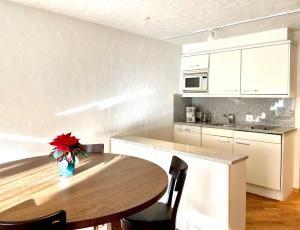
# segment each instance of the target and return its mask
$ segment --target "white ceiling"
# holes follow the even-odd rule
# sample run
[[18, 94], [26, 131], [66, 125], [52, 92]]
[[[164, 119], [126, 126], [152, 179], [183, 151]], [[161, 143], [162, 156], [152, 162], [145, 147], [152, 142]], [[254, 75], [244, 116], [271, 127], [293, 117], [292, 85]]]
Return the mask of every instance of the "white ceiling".
[[[300, 0], [8, 0], [16, 3], [20, 3], [28, 6], [40, 8], [48, 11], [73, 17], [122, 30], [162, 40], [163, 38], [231, 23], [270, 15], [293, 10], [300, 9]], [[248, 33], [255, 32], [284, 27], [289, 27], [296, 30], [300, 30], [300, 13], [295, 14], [256, 22], [254, 22], [219, 30], [216, 31], [216, 38], [220, 38]], [[206, 40], [208, 35], [207, 32], [195, 35], [180, 38], [167, 40], [180, 44]]]

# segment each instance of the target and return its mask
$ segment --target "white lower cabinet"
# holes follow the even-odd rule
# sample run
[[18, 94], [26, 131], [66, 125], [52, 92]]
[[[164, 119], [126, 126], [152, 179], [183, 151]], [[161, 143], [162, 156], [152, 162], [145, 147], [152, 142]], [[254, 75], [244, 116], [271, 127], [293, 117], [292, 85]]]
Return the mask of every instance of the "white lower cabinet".
[[215, 149], [221, 152], [225, 152], [229, 154], [236, 153], [247, 154], [249, 157], [246, 162], [247, 168], [246, 172], [247, 192], [256, 194], [278, 200], [285, 200], [292, 191], [293, 187], [293, 165], [294, 143], [295, 133], [293, 132], [286, 133], [282, 135], [241, 131], [225, 129], [202, 127], [201, 136], [202, 147], [204, 148]]
[[214, 149], [225, 152], [232, 153], [233, 149], [233, 138], [227, 137], [216, 136], [210, 135], [202, 134], [202, 147], [205, 148], [209, 148]]
[[231, 153], [233, 152], [233, 131], [231, 130], [219, 129], [202, 127], [202, 147], [205, 148], [215, 149], [221, 151]]
[[246, 178], [248, 183], [273, 189], [277, 190], [281, 190], [281, 144], [277, 143], [270, 143], [251, 140], [235, 139], [234, 142], [234, 152], [239, 153], [243, 153], [248, 154], [249, 157], [247, 161], [247, 171]]
[[174, 140], [175, 142], [184, 144], [191, 145], [201, 146], [201, 127], [185, 125], [181, 125], [178, 124], [174, 125]]

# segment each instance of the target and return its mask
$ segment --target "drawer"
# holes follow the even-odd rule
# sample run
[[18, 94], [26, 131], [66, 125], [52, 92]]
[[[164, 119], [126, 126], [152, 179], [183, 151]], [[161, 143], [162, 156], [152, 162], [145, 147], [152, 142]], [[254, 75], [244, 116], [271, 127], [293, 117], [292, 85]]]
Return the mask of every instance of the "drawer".
[[175, 132], [186, 132], [191, 133], [189, 132], [196, 133], [201, 133], [201, 127], [197, 126], [189, 125], [183, 125], [175, 124], [174, 126]]
[[229, 137], [233, 137], [233, 130], [222, 129], [218, 129], [212, 128], [202, 127], [202, 133], [205, 134], [217, 136]]
[[250, 132], [238, 131], [234, 131], [234, 138], [249, 140], [259, 141], [261, 142], [276, 143], [281, 144], [281, 135], [270, 134], [260, 133]]
[[183, 71], [186, 70], [202, 69], [206, 69], [208, 68], [208, 64], [209, 56], [208, 54], [202, 54], [204, 55], [199, 55], [183, 57], [181, 59], [181, 67]]

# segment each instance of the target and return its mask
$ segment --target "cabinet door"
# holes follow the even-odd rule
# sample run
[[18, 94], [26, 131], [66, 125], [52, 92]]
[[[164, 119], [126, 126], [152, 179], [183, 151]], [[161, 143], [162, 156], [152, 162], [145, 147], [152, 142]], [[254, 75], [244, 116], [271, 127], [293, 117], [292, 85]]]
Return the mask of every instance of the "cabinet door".
[[227, 137], [215, 136], [202, 134], [202, 147], [205, 148], [215, 149], [220, 151], [228, 153], [232, 153], [233, 151], [233, 138]]
[[247, 183], [249, 183], [273, 189], [280, 190], [281, 188], [281, 144], [268, 143], [255, 141], [245, 140], [239, 139], [235, 139], [234, 144], [234, 152], [248, 154], [249, 157], [246, 162], [247, 166]]
[[281, 95], [288, 94], [289, 77], [289, 44], [282, 44], [280, 45], [276, 45], [263, 47], [244, 49], [242, 51], [241, 83], [241, 94], [260, 94]]
[[183, 71], [185, 70], [202, 69], [206, 69], [208, 68], [208, 64], [209, 54], [205, 54], [201, 55], [197, 55], [184, 57], [181, 58], [181, 67]]
[[240, 94], [240, 82], [241, 50], [233, 50], [235, 51], [230, 51], [210, 54], [209, 78], [209, 94], [220, 95], [233, 95]]
[[182, 125], [175, 125], [174, 128], [174, 141], [178, 143], [189, 145], [201, 146], [201, 127], [190, 126]]

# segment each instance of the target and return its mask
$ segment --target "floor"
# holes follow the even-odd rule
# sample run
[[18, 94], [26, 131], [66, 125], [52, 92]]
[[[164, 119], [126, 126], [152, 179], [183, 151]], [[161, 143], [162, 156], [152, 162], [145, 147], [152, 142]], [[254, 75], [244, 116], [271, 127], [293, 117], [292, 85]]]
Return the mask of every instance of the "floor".
[[300, 230], [300, 192], [295, 192], [285, 201], [281, 202], [247, 193], [247, 197], [246, 230]]
[[[295, 192], [285, 201], [282, 202], [255, 195], [253, 194], [247, 193], [247, 201], [246, 224], [246, 230], [300, 230], [300, 192]], [[106, 226], [102, 226], [101, 230], [107, 230]]]

